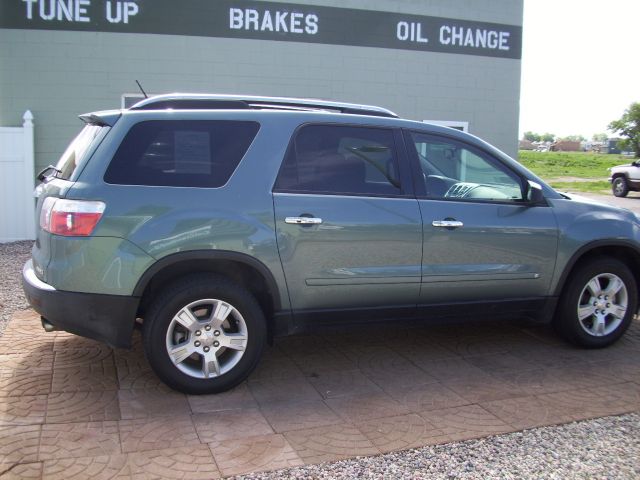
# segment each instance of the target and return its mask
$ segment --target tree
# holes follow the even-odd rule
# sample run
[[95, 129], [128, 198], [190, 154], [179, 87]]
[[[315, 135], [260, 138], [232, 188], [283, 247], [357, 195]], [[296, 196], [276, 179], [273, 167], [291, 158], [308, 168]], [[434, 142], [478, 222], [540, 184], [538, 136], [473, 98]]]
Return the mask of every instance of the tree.
[[541, 140], [541, 139], [540, 135], [537, 134], [530, 131], [523, 133], [523, 138], [532, 142], [537, 142]]
[[625, 137], [627, 137], [617, 144], [620, 149], [627, 149], [629, 148], [634, 151], [635, 158], [640, 158], [640, 103], [634, 101], [624, 113], [620, 119], [612, 121], [608, 126], [608, 129]]
[[550, 133], [546, 133], [542, 135], [541, 136], [541, 140], [545, 142], [553, 142], [555, 139], [555, 135]]
[[592, 136], [592, 141], [597, 142], [606, 142], [608, 139], [608, 134], [606, 133], [597, 133]]

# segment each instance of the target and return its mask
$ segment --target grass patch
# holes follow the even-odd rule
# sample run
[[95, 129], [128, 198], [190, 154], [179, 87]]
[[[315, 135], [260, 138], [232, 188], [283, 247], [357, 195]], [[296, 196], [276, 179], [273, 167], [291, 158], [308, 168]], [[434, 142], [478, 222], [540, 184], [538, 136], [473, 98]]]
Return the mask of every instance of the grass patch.
[[611, 193], [609, 181], [603, 181], [568, 182], [554, 181], [549, 184], [555, 189], [559, 191], [584, 192], [607, 194]]
[[561, 177], [596, 178], [607, 179], [609, 174], [608, 168], [621, 164], [630, 163], [632, 159], [620, 155], [598, 154], [587, 152], [549, 152], [519, 151], [518, 161], [543, 179], [549, 179]]
[[[549, 183], [555, 190], [564, 191], [584, 192], [610, 194], [610, 185], [607, 179], [609, 175], [608, 168], [618, 165], [630, 163], [633, 159], [620, 155], [596, 154], [589, 152], [549, 152], [519, 151], [518, 161], [537, 175]], [[563, 181], [563, 177], [570, 177], [576, 179], [585, 179], [585, 181]]]

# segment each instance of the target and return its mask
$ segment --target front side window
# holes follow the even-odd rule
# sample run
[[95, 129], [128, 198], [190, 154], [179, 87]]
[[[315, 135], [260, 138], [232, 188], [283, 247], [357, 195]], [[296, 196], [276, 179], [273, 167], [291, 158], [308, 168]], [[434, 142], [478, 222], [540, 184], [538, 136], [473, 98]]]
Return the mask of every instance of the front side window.
[[522, 181], [518, 176], [496, 160], [485, 154], [456, 141], [427, 135], [411, 131], [410, 136], [423, 176], [425, 189], [427, 197], [437, 199], [457, 199], [495, 201], [522, 201]]
[[377, 128], [331, 125], [307, 125], [298, 130], [289, 148], [278, 177], [274, 190], [278, 191], [308, 193], [360, 195], [398, 195], [402, 193], [399, 178], [393, 132], [387, 129]]
[[113, 158], [105, 174], [105, 182], [115, 184], [161, 186], [200, 187], [216, 188], [224, 185], [235, 170], [257, 133], [259, 126], [256, 122], [238, 121], [175, 121], [147, 121], [136, 124], [128, 132]]

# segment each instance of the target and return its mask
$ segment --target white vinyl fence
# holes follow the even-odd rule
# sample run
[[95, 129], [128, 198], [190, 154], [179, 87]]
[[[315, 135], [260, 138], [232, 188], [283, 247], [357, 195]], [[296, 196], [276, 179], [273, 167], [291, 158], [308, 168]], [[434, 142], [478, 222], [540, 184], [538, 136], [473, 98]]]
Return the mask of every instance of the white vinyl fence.
[[23, 117], [23, 125], [19, 127], [0, 127], [0, 243], [22, 240], [33, 240], [35, 236], [34, 210], [35, 200], [33, 196], [34, 184], [34, 133], [33, 116], [30, 111], [26, 111]]

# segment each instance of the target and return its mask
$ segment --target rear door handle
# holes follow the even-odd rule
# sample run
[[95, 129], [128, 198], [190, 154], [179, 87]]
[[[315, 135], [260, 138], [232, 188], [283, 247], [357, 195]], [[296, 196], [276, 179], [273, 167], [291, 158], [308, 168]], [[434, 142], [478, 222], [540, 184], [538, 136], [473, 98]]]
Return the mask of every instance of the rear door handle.
[[317, 225], [322, 223], [324, 221], [320, 218], [314, 217], [285, 217], [285, 223], [289, 224], [308, 225]]
[[436, 227], [453, 229], [454, 228], [464, 227], [463, 226], [463, 222], [455, 220], [436, 220], [432, 221], [432, 226]]

